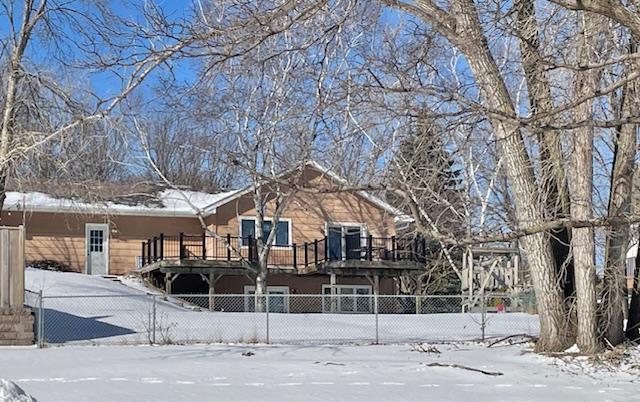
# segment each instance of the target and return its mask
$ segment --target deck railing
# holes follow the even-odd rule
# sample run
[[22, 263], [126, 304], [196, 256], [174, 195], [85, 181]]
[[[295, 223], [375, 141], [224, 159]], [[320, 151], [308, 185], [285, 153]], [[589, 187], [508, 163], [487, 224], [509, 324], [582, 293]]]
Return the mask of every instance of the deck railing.
[[[359, 238], [359, 242], [346, 249], [342, 238], [338, 243], [326, 237], [299, 244], [294, 243], [286, 246], [272, 245], [267, 261], [268, 266], [299, 268], [326, 262], [339, 261], [403, 261], [424, 262], [427, 249], [426, 240], [418, 238], [396, 237], [379, 237], [369, 236]], [[242, 238], [229, 235], [213, 236], [204, 234], [194, 235], [181, 233], [177, 235], [166, 235], [162, 233], [142, 243], [141, 250], [142, 266], [164, 260], [205, 260], [237, 262], [241, 260], [253, 265], [259, 258], [257, 242], [252, 236]]]

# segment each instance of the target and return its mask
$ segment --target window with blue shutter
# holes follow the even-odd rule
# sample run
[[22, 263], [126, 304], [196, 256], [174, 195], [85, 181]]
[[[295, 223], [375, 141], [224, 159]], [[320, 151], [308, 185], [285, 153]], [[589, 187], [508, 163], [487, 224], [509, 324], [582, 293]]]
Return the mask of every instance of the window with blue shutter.
[[[289, 221], [280, 221], [277, 225], [273, 245], [278, 246], [286, 246], [290, 245], [289, 230]], [[255, 239], [255, 234], [256, 224], [254, 219], [241, 219], [241, 231], [242, 243], [244, 246], [248, 245], [248, 235]], [[265, 219], [263, 227], [263, 238], [266, 242], [272, 227], [272, 221], [266, 220]]]

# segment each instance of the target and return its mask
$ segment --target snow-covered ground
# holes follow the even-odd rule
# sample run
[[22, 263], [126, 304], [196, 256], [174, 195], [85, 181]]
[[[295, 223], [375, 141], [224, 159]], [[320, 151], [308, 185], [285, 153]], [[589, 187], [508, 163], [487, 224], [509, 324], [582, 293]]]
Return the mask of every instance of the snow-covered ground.
[[34, 398], [27, 394], [16, 384], [10, 381], [0, 378], [0, 401], [5, 402], [35, 402]]
[[[191, 345], [187, 346], [74, 346], [41, 349], [29, 348], [0, 348], [0, 378], [9, 378], [38, 400], [47, 402], [112, 401], [279, 401], [437, 401], [638, 401], [638, 371], [616, 371], [598, 370], [530, 353], [529, 346], [487, 347], [481, 344], [461, 344], [435, 345], [441, 354], [416, 352], [411, 345], [348, 346]], [[432, 367], [432, 363], [465, 366], [503, 375], [489, 375], [456, 367]]]
[[[133, 344], [148, 343], [152, 336], [151, 325], [155, 306], [155, 343], [251, 343], [267, 341], [267, 324], [269, 328], [269, 342], [274, 343], [373, 343], [376, 336], [376, 323], [374, 314], [329, 314], [325, 313], [295, 314], [269, 314], [268, 325], [266, 314], [198, 311], [183, 305], [177, 300], [164, 300], [160, 297], [152, 298], [139, 285], [125, 281], [128, 285], [104, 278], [72, 273], [63, 273], [28, 269], [26, 276], [27, 289], [34, 291], [42, 290], [44, 295], [44, 339], [49, 343], [100, 343]], [[397, 343], [417, 341], [448, 341], [475, 340], [481, 338], [480, 314], [445, 313], [439, 314], [379, 314], [377, 331], [380, 343]], [[538, 331], [537, 316], [523, 313], [487, 314], [486, 337], [496, 337], [523, 333], [535, 335]], [[244, 302], [243, 296], [216, 296], [216, 303], [225, 302], [241, 306]], [[321, 302], [319, 295], [316, 302]]]
[[[78, 274], [27, 270], [27, 288], [55, 298], [45, 298], [45, 336], [49, 341], [68, 343], [67, 347], [35, 348], [0, 348], [0, 377], [10, 380], [41, 401], [182, 401], [205, 400], [236, 401], [414, 401], [536, 401], [543, 400], [596, 401], [637, 400], [640, 350], [633, 350], [622, 369], [596, 366], [581, 358], [548, 358], [531, 353], [529, 345], [498, 346], [476, 343], [454, 343], [433, 345], [440, 353], [425, 353], [407, 342], [411, 340], [422, 341], [471, 339], [480, 337], [479, 316], [470, 314], [379, 315], [380, 345], [365, 345], [373, 341], [375, 325], [374, 315], [336, 314], [269, 314], [271, 342], [281, 345], [255, 344], [128, 346], [123, 343], [147, 343], [152, 300], [141, 286]], [[265, 314], [195, 311], [176, 300], [156, 298], [156, 343], [225, 342], [259, 342], [264, 340], [266, 325]], [[488, 314], [487, 336], [537, 332], [537, 317], [521, 313]], [[111, 343], [107, 346], [79, 346], [78, 342]], [[362, 345], [340, 345], [346, 341]], [[481, 369], [489, 374], [463, 368]], [[308, 343], [327, 343], [323, 347]]]

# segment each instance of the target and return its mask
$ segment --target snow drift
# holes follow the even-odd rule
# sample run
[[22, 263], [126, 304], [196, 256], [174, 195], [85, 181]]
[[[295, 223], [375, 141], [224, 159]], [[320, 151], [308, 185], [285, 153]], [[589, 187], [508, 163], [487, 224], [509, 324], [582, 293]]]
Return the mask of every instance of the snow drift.
[[25, 393], [23, 389], [18, 386], [14, 383], [8, 380], [0, 378], [0, 402], [36, 402], [36, 399]]

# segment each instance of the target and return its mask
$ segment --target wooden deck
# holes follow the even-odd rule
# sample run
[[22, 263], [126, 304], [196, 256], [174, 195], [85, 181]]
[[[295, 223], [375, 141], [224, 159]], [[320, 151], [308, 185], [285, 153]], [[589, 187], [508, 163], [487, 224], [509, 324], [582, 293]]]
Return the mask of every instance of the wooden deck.
[[[182, 274], [211, 274], [209, 273], [228, 275], [247, 275], [255, 272], [255, 268], [246, 261], [203, 260], [201, 259], [185, 259], [183, 260], [175, 259], [173, 260], [163, 260], [154, 262], [143, 267], [138, 271], [144, 276], [154, 272]], [[270, 266], [269, 271], [275, 273], [291, 273], [296, 271], [292, 267], [274, 266]]]
[[386, 261], [382, 260], [378, 261], [346, 260], [340, 261], [331, 261], [321, 262], [302, 267], [298, 271], [298, 275], [319, 274], [325, 274], [329, 275], [334, 274], [342, 276], [368, 276], [395, 277], [424, 269], [424, 265], [416, 262], [408, 261]]
[[[268, 261], [269, 273], [299, 276], [318, 275], [327, 275], [331, 277], [331, 283], [335, 283], [336, 276], [351, 277], [366, 277], [377, 285], [379, 279], [399, 276], [424, 269], [425, 242], [415, 240], [407, 241], [394, 238], [376, 238], [369, 236], [360, 240], [364, 247], [343, 252], [329, 249], [327, 237], [311, 242], [272, 249]], [[254, 239], [248, 238], [219, 237], [200, 235], [191, 235], [167, 236], [161, 235], [142, 243], [142, 255], [143, 265], [139, 271], [146, 280], [163, 282], [167, 293], [171, 293], [171, 282], [184, 273], [199, 275], [209, 283], [211, 293], [216, 280], [225, 275], [255, 277], [257, 270], [257, 249]]]
[[[411, 263], [407, 261], [376, 261], [345, 260], [341, 261], [333, 261], [321, 262], [296, 268], [292, 266], [268, 266], [269, 273], [284, 273], [298, 275], [321, 274], [335, 274], [347, 276], [357, 276], [378, 275], [382, 277], [395, 277], [415, 271], [424, 269], [420, 263]], [[155, 272], [181, 274], [200, 274], [245, 275], [254, 273], [255, 269], [246, 261], [189, 260], [188, 260], [164, 260], [154, 262], [144, 267], [139, 271], [143, 276]]]

